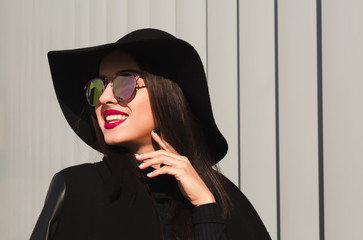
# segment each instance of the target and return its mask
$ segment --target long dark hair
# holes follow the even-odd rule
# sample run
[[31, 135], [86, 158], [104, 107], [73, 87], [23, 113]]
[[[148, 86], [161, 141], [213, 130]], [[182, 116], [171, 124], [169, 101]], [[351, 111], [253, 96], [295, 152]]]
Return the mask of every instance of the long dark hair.
[[[226, 219], [230, 213], [231, 205], [231, 201], [224, 187], [224, 178], [220, 173], [217, 166], [213, 167], [215, 160], [207, 146], [205, 137], [201, 129], [200, 124], [192, 113], [181, 89], [176, 83], [166, 78], [152, 74], [144, 71], [143, 76], [145, 80], [150, 98], [150, 102], [156, 126], [156, 130], [160, 135], [164, 139], [180, 154], [187, 157], [197, 172], [213, 194], [221, 209], [223, 217]], [[115, 186], [111, 198], [116, 199], [122, 188], [123, 171], [133, 172], [137, 175], [134, 155], [125, 148], [107, 145], [104, 141], [102, 133], [98, 125], [94, 112], [91, 109], [91, 116], [93, 124], [96, 130], [97, 139], [106, 161], [110, 165], [115, 177]], [[193, 239], [192, 205], [181, 198], [172, 200], [169, 214], [169, 218], [171, 223], [168, 228], [169, 236], [175, 239]], [[136, 175], [135, 180], [140, 177]], [[145, 185], [147, 190], [149, 191], [146, 183]], [[149, 201], [154, 201], [151, 197]]]
[[224, 217], [228, 217], [230, 205], [230, 199], [224, 189], [223, 183], [224, 179], [219, 172], [218, 166], [211, 167], [215, 164], [215, 160], [208, 149], [205, 138], [198, 121], [194, 117], [182, 92], [179, 86], [174, 82], [165, 78], [147, 73], [145, 76], [150, 97], [150, 101], [154, 116], [154, 121], [161, 136], [180, 154], [187, 157], [195, 169], [217, 199], [216, 200], [220, 205]]

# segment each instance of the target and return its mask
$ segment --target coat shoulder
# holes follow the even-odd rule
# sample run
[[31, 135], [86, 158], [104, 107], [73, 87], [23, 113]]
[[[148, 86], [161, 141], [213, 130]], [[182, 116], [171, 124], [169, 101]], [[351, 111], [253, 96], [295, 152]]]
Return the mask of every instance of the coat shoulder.
[[226, 221], [226, 232], [230, 239], [242, 239], [239, 237], [243, 236], [243, 239], [266, 240], [271, 239], [268, 232], [261, 219], [259, 215], [251, 203], [242, 191], [234, 184], [227, 178], [223, 176], [225, 188], [231, 200], [231, 204], [232, 204], [230, 217]]
[[97, 162], [95, 163], [85, 163], [68, 167], [63, 169], [59, 173], [65, 176], [71, 175], [86, 174], [91, 172], [95, 170], [94, 169], [105, 163], [101, 162]]
[[106, 165], [103, 161], [99, 161], [101, 162], [91, 163], [86, 163], [69, 167], [66, 168], [57, 173], [63, 175], [65, 179], [66, 185], [69, 186], [69, 184], [77, 184], [75, 185], [81, 184], [85, 184], [89, 185], [93, 182], [98, 181], [104, 178], [104, 176], [108, 176], [109, 178], [109, 171]]

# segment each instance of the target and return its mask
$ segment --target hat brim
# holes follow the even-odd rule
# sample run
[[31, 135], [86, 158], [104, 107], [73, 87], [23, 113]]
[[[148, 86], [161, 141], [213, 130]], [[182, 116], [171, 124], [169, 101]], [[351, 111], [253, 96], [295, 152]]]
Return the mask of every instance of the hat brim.
[[70, 50], [54, 51], [48, 52], [48, 57], [55, 90], [57, 97], [63, 113], [69, 124], [78, 136], [87, 144], [98, 151], [100, 151], [96, 139], [95, 131], [92, 125], [90, 116], [87, 112], [87, 102], [85, 97], [84, 86], [90, 79], [98, 74], [99, 62], [105, 54], [113, 50], [119, 49], [123, 49], [143, 59], [144, 62], [151, 63], [153, 74], [165, 77], [175, 82], [179, 85], [183, 92], [195, 117], [199, 121], [205, 135], [209, 149], [217, 162], [223, 158], [227, 152], [228, 146], [226, 141], [218, 129], [213, 116], [205, 73], [201, 60], [197, 52], [190, 44], [167, 33], [156, 29], [141, 29], [128, 34], [116, 42], [108, 44], [92, 47]]

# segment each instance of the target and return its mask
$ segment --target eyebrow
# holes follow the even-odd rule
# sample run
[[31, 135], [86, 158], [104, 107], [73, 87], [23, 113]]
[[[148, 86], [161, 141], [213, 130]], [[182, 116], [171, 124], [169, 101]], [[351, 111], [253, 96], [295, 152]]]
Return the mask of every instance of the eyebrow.
[[[120, 75], [120, 74], [129, 72], [132, 73], [138, 73], [136, 74], [142, 75], [142, 74], [139, 70], [133, 69], [123, 69], [125, 70], [121, 70], [117, 72], [115, 76]], [[104, 75], [100, 75], [97, 77], [104, 79], [104, 78], [108, 78], [108, 77]]]

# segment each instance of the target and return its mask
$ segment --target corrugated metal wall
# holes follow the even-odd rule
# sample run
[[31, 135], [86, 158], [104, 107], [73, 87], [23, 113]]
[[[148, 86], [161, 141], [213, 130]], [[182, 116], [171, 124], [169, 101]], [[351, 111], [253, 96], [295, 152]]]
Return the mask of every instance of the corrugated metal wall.
[[3, 0], [0, 4], [0, 33], [1, 37], [0, 72], [0, 159], [0, 231], [3, 239], [25, 239], [29, 237], [41, 209], [52, 174], [68, 166], [86, 162], [100, 161], [101, 155], [91, 150], [75, 136], [63, 118], [52, 87], [46, 55], [49, 50], [81, 47], [113, 42], [128, 32], [139, 28], [150, 27], [163, 29], [191, 43], [200, 54], [207, 72], [214, 112], [219, 127], [229, 142], [229, 153], [220, 165], [224, 173], [246, 194], [260, 214], [273, 239], [293, 240], [320, 239], [361, 239], [361, 228], [363, 224], [363, 93], [363, 2], [356, 0], [274, 0], [227, 0], [111, 0], [107, 1], [89, 0]]

